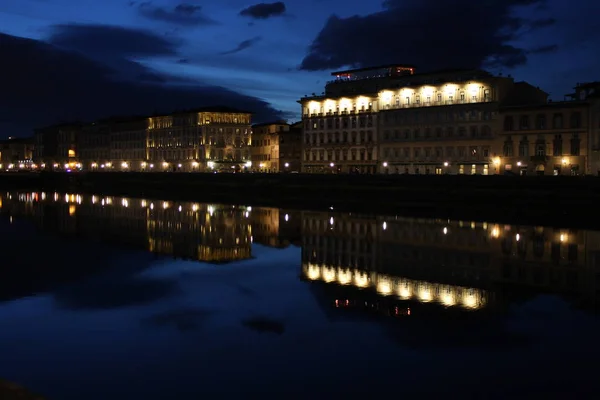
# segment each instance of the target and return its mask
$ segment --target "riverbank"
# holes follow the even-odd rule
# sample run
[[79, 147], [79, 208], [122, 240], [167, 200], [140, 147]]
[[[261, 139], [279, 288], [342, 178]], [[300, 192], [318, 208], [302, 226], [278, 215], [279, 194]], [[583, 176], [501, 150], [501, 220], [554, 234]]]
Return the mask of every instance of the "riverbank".
[[288, 209], [325, 210], [332, 207], [336, 210], [374, 214], [498, 222], [514, 224], [541, 225], [600, 229], [600, 179], [593, 177], [563, 177], [543, 176], [521, 177], [505, 176], [425, 175], [315, 175], [293, 174], [193, 174], [171, 173], [88, 173], [71, 174], [61, 173], [17, 173], [0, 175], [0, 190], [52, 191], [175, 200], [279, 207]]

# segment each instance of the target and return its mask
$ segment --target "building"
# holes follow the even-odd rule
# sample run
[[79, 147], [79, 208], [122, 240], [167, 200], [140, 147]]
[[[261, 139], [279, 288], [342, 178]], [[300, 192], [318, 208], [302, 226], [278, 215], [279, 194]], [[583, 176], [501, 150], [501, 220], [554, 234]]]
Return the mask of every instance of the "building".
[[501, 131], [502, 150], [497, 162], [502, 172], [506, 174], [529, 175], [571, 175], [598, 174], [600, 170], [600, 96], [600, 82], [577, 84], [574, 93], [567, 95], [565, 101], [547, 102], [517, 107], [503, 107], [500, 112], [503, 123]]
[[289, 131], [280, 132], [279, 139], [280, 172], [301, 172], [302, 143], [303, 133], [303, 125], [302, 121], [300, 121], [290, 125]]
[[447, 173], [482, 174], [500, 173], [493, 161], [500, 149], [498, 143], [500, 124], [498, 113], [501, 106], [545, 103], [547, 93], [524, 82], [516, 82], [510, 77], [494, 76], [482, 70], [458, 70], [416, 74], [413, 67], [405, 66], [387, 67], [334, 72], [337, 80], [327, 84], [325, 92], [319, 96], [304, 97], [300, 101], [303, 111], [304, 132], [302, 168], [304, 172], [383, 173], [437, 174]]
[[578, 175], [587, 173], [590, 169], [588, 156], [589, 102], [579, 101], [552, 102], [526, 107], [506, 107], [502, 109], [501, 116], [503, 121], [502, 134], [502, 153], [498, 161], [499, 166], [502, 172], [507, 174], [530, 175]]
[[84, 169], [89, 169], [93, 170], [100, 169], [105, 169], [109, 163], [110, 157], [110, 125], [105, 121], [98, 121], [100, 122], [84, 125], [79, 135], [79, 159]]
[[55, 170], [74, 169], [78, 169], [82, 166], [79, 160], [78, 148], [79, 144], [79, 136], [82, 130], [83, 123], [63, 123], [35, 130], [34, 137], [34, 162], [42, 168]]
[[174, 113], [169, 115], [153, 116], [148, 119], [147, 152], [147, 163], [156, 170], [181, 171], [195, 171], [214, 170], [225, 172], [241, 170], [250, 165], [251, 121], [251, 113], [224, 107], [207, 107], [198, 109]]
[[285, 132], [289, 132], [290, 126], [286, 121], [276, 121], [267, 123], [257, 124], [252, 126], [252, 136], [251, 151], [252, 171], [259, 172], [272, 173], [281, 172], [283, 166], [280, 162], [280, 143], [281, 135]]
[[113, 170], [122, 171], [142, 171], [150, 169], [147, 160], [147, 154], [146, 147], [148, 127], [149, 122], [148, 118], [138, 117], [131, 117], [129, 118], [122, 118], [109, 121], [109, 142], [110, 146], [108, 167]]
[[33, 154], [34, 138], [11, 138], [0, 141], [0, 169], [6, 170], [31, 168], [33, 165]]

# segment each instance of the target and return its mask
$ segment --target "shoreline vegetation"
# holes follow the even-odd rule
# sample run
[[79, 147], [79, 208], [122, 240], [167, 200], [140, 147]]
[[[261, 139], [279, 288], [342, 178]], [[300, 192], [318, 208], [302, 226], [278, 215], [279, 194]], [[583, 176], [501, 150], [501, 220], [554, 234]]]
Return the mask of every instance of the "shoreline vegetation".
[[338, 175], [292, 174], [251, 174], [171, 173], [100, 172], [62, 173], [43, 172], [39, 173], [0, 173], [0, 190], [42, 191], [105, 195], [179, 201], [232, 204], [318, 211], [353, 212], [362, 214], [491, 222], [522, 225], [552, 226], [566, 228], [600, 229], [600, 180], [596, 177], [574, 176], [480, 176], [450, 175]]

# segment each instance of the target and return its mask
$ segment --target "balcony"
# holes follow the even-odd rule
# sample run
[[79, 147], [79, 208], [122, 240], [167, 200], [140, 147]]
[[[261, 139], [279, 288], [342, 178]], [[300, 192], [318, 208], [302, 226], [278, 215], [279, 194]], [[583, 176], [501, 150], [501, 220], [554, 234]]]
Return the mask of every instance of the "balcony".
[[530, 157], [530, 161], [533, 163], [546, 163], [549, 159], [550, 157], [546, 155], [534, 155]]

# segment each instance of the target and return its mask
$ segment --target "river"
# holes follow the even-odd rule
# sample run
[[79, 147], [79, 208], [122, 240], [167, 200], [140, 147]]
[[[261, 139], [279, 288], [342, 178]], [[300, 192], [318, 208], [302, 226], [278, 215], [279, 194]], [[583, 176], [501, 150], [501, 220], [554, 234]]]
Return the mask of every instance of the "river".
[[342, 213], [332, 209], [321, 212], [62, 193], [0, 193], [0, 356], [0, 377], [17, 383], [52, 400], [229, 398], [247, 396], [323, 399], [356, 395], [481, 397], [488, 398], [558, 398], [596, 393], [599, 322], [597, 313], [600, 284], [600, 232], [554, 227], [504, 225], [493, 221], [456, 221]]

